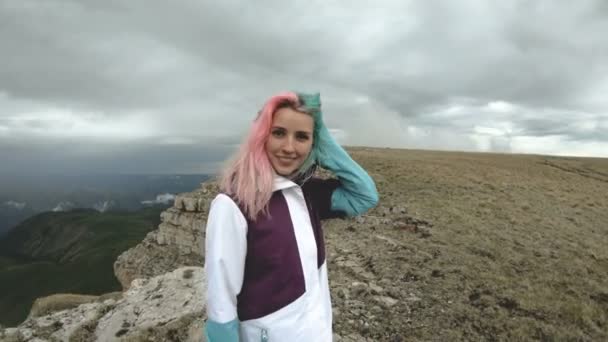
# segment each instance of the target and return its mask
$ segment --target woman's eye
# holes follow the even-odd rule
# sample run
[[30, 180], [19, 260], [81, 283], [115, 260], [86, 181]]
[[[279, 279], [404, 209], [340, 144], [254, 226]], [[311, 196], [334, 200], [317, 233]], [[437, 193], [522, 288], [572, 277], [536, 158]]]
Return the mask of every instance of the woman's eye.
[[297, 135], [297, 138], [300, 140], [305, 141], [309, 139], [309, 136], [306, 134], [301, 134]]
[[280, 130], [276, 130], [272, 132], [273, 136], [280, 137], [284, 135], [284, 132]]

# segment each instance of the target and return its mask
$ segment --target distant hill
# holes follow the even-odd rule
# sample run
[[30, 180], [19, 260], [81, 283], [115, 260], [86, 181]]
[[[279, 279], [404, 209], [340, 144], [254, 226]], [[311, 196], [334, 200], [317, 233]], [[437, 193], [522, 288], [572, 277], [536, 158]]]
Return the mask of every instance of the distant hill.
[[[12, 228], [25, 219], [32, 216], [36, 214], [37, 212], [28, 207], [23, 206], [21, 208], [22, 201], [21, 203], [17, 202], [5, 201], [4, 203], [0, 203], [0, 237], [1, 237]], [[18, 206], [12, 206], [14, 202]]]
[[113, 264], [119, 254], [140, 242], [148, 232], [156, 228], [160, 222], [160, 213], [168, 206], [158, 205], [132, 212], [126, 211], [110, 211], [103, 213], [93, 209], [78, 209], [67, 212], [45, 212], [25, 220], [0, 239], [0, 320], [0, 325], [14, 326], [25, 319], [34, 300], [40, 297], [56, 293], [100, 294], [122, 289], [113, 272]]

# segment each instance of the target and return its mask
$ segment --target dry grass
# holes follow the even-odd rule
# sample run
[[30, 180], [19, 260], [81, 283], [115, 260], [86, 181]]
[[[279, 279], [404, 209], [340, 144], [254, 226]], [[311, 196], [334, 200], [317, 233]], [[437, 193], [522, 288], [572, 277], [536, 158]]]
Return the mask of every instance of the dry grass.
[[[566, 158], [529, 155], [512, 155], [359, 148], [351, 148], [352, 155], [368, 170], [377, 183], [381, 199], [379, 207], [368, 213], [379, 217], [387, 207], [406, 206], [408, 217], [431, 222], [430, 236], [426, 237], [386, 225], [365, 225], [349, 230], [350, 221], [332, 221], [327, 225], [332, 293], [338, 306], [337, 330], [344, 334], [354, 331], [373, 340], [488, 340], [596, 341], [608, 339], [608, 204], [608, 159]], [[340, 300], [339, 288], [364, 279], [332, 261], [341, 255], [365, 260], [374, 278], [366, 281], [384, 284], [389, 294], [400, 302], [390, 309], [353, 313], [352, 301]], [[381, 239], [371, 238], [379, 234], [398, 243], [398, 247], [391, 246]], [[373, 307], [369, 297], [361, 296], [360, 300]], [[422, 300], [410, 300], [412, 293]], [[378, 323], [365, 328], [364, 322]], [[397, 221], [407, 217], [391, 217]]]

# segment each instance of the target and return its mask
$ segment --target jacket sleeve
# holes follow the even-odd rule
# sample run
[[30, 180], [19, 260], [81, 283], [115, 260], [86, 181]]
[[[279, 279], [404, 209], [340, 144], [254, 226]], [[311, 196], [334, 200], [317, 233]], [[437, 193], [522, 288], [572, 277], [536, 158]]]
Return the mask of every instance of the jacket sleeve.
[[340, 180], [332, 178], [328, 179], [323, 179], [312, 177], [306, 184], [310, 196], [319, 215], [319, 219], [322, 220], [334, 218], [344, 218], [347, 214], [340, 210], [332, 210], [332, 196], [334, 191], [341, 186]]
[[318, 161], [321, 166], [331, 171], [338, 177], [340, 184], [333, 192], [331, 198], [331, 211], [343, 211], [347, 216], [356, 216], [364, 213], [377, 205], [379, 198], [377, 190], [374, 181], [364, 169], [350, 157], [348, 153], [337, 143], [323, 123], [319, 130], [319, 152]]
[[239, 325], [237, 310], [237, 296], [240, 292], [243, 283], [245, 259], [247, 251], [247, 222], [237, 205], [232, 199], [224, 194], [219, 194], [211, 203], [206, 227], [205, 242], [205, 269], [207, 285], [207, 319], [205, 332], [208, 342], [239, 342]]

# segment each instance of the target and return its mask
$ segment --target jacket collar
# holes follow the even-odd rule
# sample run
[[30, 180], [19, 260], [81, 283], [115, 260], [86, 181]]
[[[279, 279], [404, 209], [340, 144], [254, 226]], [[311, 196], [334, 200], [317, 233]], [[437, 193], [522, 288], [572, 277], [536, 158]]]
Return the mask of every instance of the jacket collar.
[[293, 181], [285, 177], [278, 175], [275, 174], [274, 179], [273, 188], [273, 192], [293, 187], [298, 187], [300, 186]]

